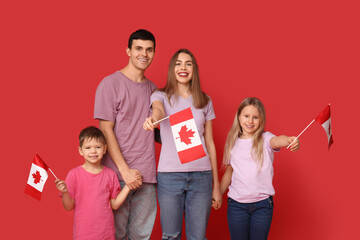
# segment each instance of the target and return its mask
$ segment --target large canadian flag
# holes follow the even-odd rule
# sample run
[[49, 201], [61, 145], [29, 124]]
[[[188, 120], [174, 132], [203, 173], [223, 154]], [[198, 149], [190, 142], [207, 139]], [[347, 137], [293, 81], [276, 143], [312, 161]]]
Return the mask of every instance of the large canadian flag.
[[180, 160], [182, 164], [190, 162], [201, 158], [206, 156], [196, 125], [191, 109], [192, 108], [188, 108], [174, 114], [170, 115], [169, 119], [176, 147]]
[[32, 164], [28, 180], [25, 189], [25, 193], [28, 194], [38, 200], [41, 200], [41, 194], [43, 190], [43, 188], [48, 177], [47, 171], [48, 167], [44, 161], [42, 160], [38, 154], [35, 154]]
[[321, 124], [325, 131], [327, 135], [328, 143], [328, 150], [333, 143], [332, 130], [331, 120], [330, 107], [330, 103], [328, 106], [324, 108], [322, 112], [315, 118], [315, 121], [319, 122]]

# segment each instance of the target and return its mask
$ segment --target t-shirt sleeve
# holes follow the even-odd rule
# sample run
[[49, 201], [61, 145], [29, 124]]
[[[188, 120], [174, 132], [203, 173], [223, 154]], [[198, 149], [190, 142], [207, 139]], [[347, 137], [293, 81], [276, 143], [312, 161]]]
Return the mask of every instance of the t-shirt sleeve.
[[110, 190], [110, 197], [111, 199], [115, 199], [119, 193], [121, 189], [119, 181], [116, 174], [113, 170], [109, 169], [111, 172], [112, 170], [110, 177], [111, 175], [111, 184], [112, 182], [111, 186], [112, 186]]
[[279, 149], [273, 149], [270, 144], [271, 139], [274, 137], [276, 137], [276, 135], [275, 135], [270, 132], [265, 132], [263, 135], [264, 139], [264, 143], [266, 148], [267, 149], [274, 152], [278, 152], [280, 151], [280, 147]]
[[154, 92], [157, 88], [157, 87], [154, 83], [150, 81], [151, 85], [151, 91]]
[[117, 104], [117, 96], [116, 89], [111, 83], [111, 79], [107, 78], [104, 78], [100, 83], [96, 91], [95, 97], [94, 114], [94, 118], [97, 119], [101, 119], [109, 121], [115, 122], [116, 118], [118, 102]]
[[165, 93], [158, 91], [154, 91], [151, 96], [150, 99], [151, 104], [155, 101], [157, 101], [164, 102], [164, 100], [165, 96], [166, 98]]
[[206, 107], [206, 109], [205, 120], [208, 121], [212, 120], [216, 118], [214, 110], [212, 101], [210, 97], [209, 96], [209, 101]]
[[[74, 198], [76, 189], [75, 185], [76, 187], [76, 178], [74, 172], [75, 171], [70, 171], [67, 176], [65, 180], [66, 185], [68, 190], [69, 195], [73, 200]], [[61, 192], [60, 195], [61, 196], [62, 196]]]

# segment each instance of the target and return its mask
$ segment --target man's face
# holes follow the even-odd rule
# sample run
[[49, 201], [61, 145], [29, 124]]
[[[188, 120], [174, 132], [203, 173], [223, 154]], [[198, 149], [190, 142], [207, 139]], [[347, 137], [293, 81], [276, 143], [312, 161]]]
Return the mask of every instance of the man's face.
[[145, 71], [152, 61], [155, 53], [154, 44], [151, 40], [145, 40], [135, 39], [137, 40], [133, 40], [131, 49], [127, 48], [127, 53], [130, 58], [130, 64], [131, 64], [136, 68], [140, 70]]

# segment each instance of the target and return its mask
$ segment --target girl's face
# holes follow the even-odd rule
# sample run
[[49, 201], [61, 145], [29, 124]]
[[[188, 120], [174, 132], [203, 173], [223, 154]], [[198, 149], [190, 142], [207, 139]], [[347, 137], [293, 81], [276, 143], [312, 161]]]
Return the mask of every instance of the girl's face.
[[260, 114], [258, 110], [255, 106], [250, 105], [248, 106], [244, 107], [239, 116], [239, 119], [240, 125], [242, 129], [242, 133], [241, 137], [246, 138], [251, 138], [260, 126]]
[[178, 83], [188, 85], [192, 78], [193, 68], [193, 64], [192, 59], [190, 55], [186, 53], [180, 53], [178, 56], [178, 57], [175, 64], [175, 69], [174, 69], [177, 82]]

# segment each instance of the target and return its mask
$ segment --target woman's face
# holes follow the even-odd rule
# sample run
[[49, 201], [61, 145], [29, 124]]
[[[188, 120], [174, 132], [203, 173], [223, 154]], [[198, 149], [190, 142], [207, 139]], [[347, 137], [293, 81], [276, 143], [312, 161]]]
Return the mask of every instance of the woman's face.
[[192, 59], [190, 55], [186, 53], [180, 53], [178, 56], [178, 57], [175, 64], [175, 70], [174, 68], [176, 79], [178, 84], [183, 84], [188, 85], [192, 78], [193, 68], [193, 64]]

